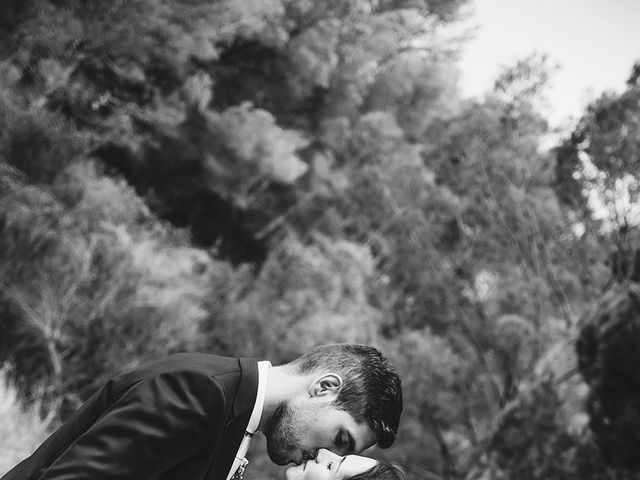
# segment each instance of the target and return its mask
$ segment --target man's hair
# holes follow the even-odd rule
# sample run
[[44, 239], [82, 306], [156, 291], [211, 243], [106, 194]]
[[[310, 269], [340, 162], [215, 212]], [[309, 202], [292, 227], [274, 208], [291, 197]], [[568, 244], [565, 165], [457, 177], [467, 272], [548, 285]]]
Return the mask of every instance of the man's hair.
[[345, 480], [406, 480], [407, 477], [405, 472], [398, 464], [380, 462], [364, 472], [342, 479]]
[[320, 345], [308, 353], [288, 364], [299, 373], [306, 373], [327, 371], [338, 373], [343, 379], [343, 385], [332, 405], [347, 412], [359, 423], [366, 422], [376, 434], [378, 447], [387, 448], [392, 445], [396, 437], [400, 418], [403, 407], [401, 381], [396, 371], [389, 366], [387, 360], [380, 351], [370, 346], [347, 344]]

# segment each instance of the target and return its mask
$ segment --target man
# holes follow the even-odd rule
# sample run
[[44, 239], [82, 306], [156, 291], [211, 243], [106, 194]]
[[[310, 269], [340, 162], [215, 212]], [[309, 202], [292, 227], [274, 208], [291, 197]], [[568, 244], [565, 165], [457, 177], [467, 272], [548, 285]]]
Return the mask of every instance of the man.
[[242, 473], [248, 440], [256, 430], [266, 435], [268, 455], [276, 464], [299, 463], [315, 456], [318, 449], [325, 448], [341, 455], [359, 452], [377, 443], [382, 448], [389, 447], [395, 439], [402, 407], [401, 381], [377, 349], [358, 345], [324, 345], [288, 364], [273, 367], [267, 362], [202, 354], [178, 354], [112, 378], [29, 457], [4, 476], [1, 480], [50, 479], [225, 480]]

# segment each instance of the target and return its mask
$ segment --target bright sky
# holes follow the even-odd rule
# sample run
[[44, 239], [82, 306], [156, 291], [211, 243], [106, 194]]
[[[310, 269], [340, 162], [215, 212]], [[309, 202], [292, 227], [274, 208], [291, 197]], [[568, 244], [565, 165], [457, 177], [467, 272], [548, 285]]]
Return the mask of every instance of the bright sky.
[[566, 125], [567, 117], [578, 117], [589, 100], [596, 98], [606, 90], [623, 91], [635, 60], [640, 60], [640, 0], [470, 0], [471, 17], [469, 23], [479, 26], [474, 39], [469, 42], [459, 64], [462, 72], [460, 82], [463, 96], [479, 96], [491, 88], [501, 66], [507, 66], [535, 52], [548, 55], [551, 64], [558, 64], [560, 68], [552, 77], [547, 95], [552, 108], [547, 117], [553, 126]]

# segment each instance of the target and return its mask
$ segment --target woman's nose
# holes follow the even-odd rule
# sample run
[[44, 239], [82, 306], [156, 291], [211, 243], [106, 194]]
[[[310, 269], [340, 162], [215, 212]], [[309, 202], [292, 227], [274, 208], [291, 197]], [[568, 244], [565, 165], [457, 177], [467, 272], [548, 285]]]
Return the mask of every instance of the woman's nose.
[[339, 457], [339, 456], [332, 452], [326, 449], [319, 449], [317, 452], [315, 459], [317, 463], [320, 463], [324, 461], [328, 461]]
[[325, 458], [328, 451], [324, 449], [318, 449], [315, 459], [316, 463], [321, 463]]

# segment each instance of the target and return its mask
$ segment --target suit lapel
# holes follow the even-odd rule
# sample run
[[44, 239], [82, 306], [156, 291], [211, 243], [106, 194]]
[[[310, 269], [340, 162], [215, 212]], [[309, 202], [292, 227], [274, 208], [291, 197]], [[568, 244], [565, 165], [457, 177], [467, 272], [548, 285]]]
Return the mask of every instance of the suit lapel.
[[239, 361], [241, 372], [240, 380], [228, 421], [224, 431], [217, 445], [207, 477], [208, 480], [225, 480], [230, 468], [247, 426], [255, 403], [258, 383], [258, 373], [256, 360], [240, 358]]
[[236, 396], [234, 400], [233, 408], [234, 416], [239, 416], [247, 412], [250, 416], [256, 401], [258, 382], [258, 371], [256, 359], [239, 358], [239, 362], [241, 370], [241, 377], [240, 382]]

